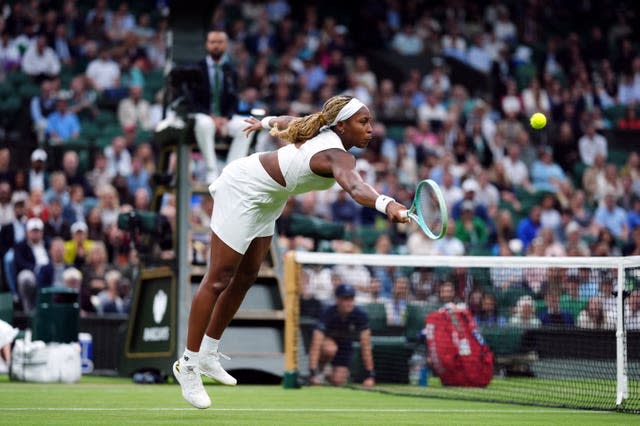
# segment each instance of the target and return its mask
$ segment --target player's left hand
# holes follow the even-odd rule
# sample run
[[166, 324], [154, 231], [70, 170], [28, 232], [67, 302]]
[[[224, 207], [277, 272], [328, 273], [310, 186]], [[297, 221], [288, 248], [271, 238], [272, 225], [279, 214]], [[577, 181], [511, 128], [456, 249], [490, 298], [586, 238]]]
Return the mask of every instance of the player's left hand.
[[249, 125], [243, 129], [243, 130], [248, 138], [250, 134], [252, 133], [250, 132], [261, 130], [262, 128], [261, 121], [257, 119], [254, 117], [249, 117], [244, 120]]

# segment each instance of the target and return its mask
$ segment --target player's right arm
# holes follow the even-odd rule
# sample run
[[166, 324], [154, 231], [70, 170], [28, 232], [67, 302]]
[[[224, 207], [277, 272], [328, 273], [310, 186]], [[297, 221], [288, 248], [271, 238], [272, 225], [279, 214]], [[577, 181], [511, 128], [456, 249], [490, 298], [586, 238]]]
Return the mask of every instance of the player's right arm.
[[[315, 154], [311, 159], [310, 166], [314, 173], [324, 176], [333, 176], [341, 187], [358, 203], [366, 207], [375, 208], [377, 199], [380, 195], [373, 187], [364, 181], [356, 169], [356, 161], [354, 155], [339, 149], [328, 149]], [[402, 213], [407, 210], [406, 206], [394, 201], [389, 203], [386, 209], [386, 213], [393, 222], [405, 222], [409, 220]]]

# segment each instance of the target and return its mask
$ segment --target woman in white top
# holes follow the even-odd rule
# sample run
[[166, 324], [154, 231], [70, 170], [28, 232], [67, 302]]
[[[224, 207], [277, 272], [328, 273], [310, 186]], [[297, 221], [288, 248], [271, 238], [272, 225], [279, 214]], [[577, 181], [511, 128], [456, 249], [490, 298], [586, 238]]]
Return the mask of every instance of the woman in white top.
[[321, 112], [300, 118], [284, 116], [265, 117], [261, 122], [252, 117], [247, 119], [246, 134], [263, 128], [271, 130], [271, 134], [290, 143], [276, 151], [259, 153], [233, 161], [224, 168], [222, 174], [208, 187], [214, 201], [211, 222], [211, 245], [209, 267], [192, 302], [188, 324], [187, 345], [183, 356], [174, 363], [173, 372], [181, 385], [183, 397], [196, 408], [208, 408], [211, 403], [200, 378], [201, 373], [224, 384], [235, 385], [237, 381], [220, 366], [218, 347], [221, 336], [241, 304], [246, 293], [256, 278], [261, 264], [269, 249], [276, 222], [290, 196], [317, 190], [326, 190], [336, 182], [357, 202], [366, 207], [374, 207], [395, 222], [408, 222], [402, 215], [407, 208], [390, 197], [380, 194], [363, 180], [356, 169], [356, 158], [346, 151], [353, 147], [365, 148], [372, 138], [372, 119], [369, 109], [358, 99], [346, 96], [335, 96], [326, 101]]

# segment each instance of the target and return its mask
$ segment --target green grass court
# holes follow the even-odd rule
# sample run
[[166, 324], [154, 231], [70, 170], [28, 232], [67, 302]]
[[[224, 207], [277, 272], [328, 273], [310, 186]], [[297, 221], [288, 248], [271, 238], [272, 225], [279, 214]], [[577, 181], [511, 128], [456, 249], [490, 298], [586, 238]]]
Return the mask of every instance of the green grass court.
[[44, 384], [9, 382], [6, 377], [0, 379], [0, 424], [23, 425], [75, 425], [124, 424], [174, 425], [178, 424], [255, 425], [514, 425], [640, 425], [640, 416], [603, 411], [588, 411], [507, 404], [484, 403], [450, 399], [390, 395], [382, 392], [371, 392], [346, 388], [306, 387], [299, 389], [285, 389], [280, 386], [242, 385], [235, 387], [216, 386], [207, 382], [207, 389], [214, 404], [209, 410], [198, 410], [185, 403], [176, 384], [138, 385], [125, 378], [84, 377], [79, 384]]

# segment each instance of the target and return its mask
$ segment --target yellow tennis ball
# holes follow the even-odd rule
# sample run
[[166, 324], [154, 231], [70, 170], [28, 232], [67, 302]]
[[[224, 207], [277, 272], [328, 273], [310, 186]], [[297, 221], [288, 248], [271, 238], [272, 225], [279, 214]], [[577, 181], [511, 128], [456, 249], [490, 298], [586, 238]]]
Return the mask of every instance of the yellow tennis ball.
[[543, 113], [537, 112], [531, 116], [530, 120], [530, 124], [532, 128], [537, 129], [541, 129], [545, 127], [547, 122], [546, 116]]

